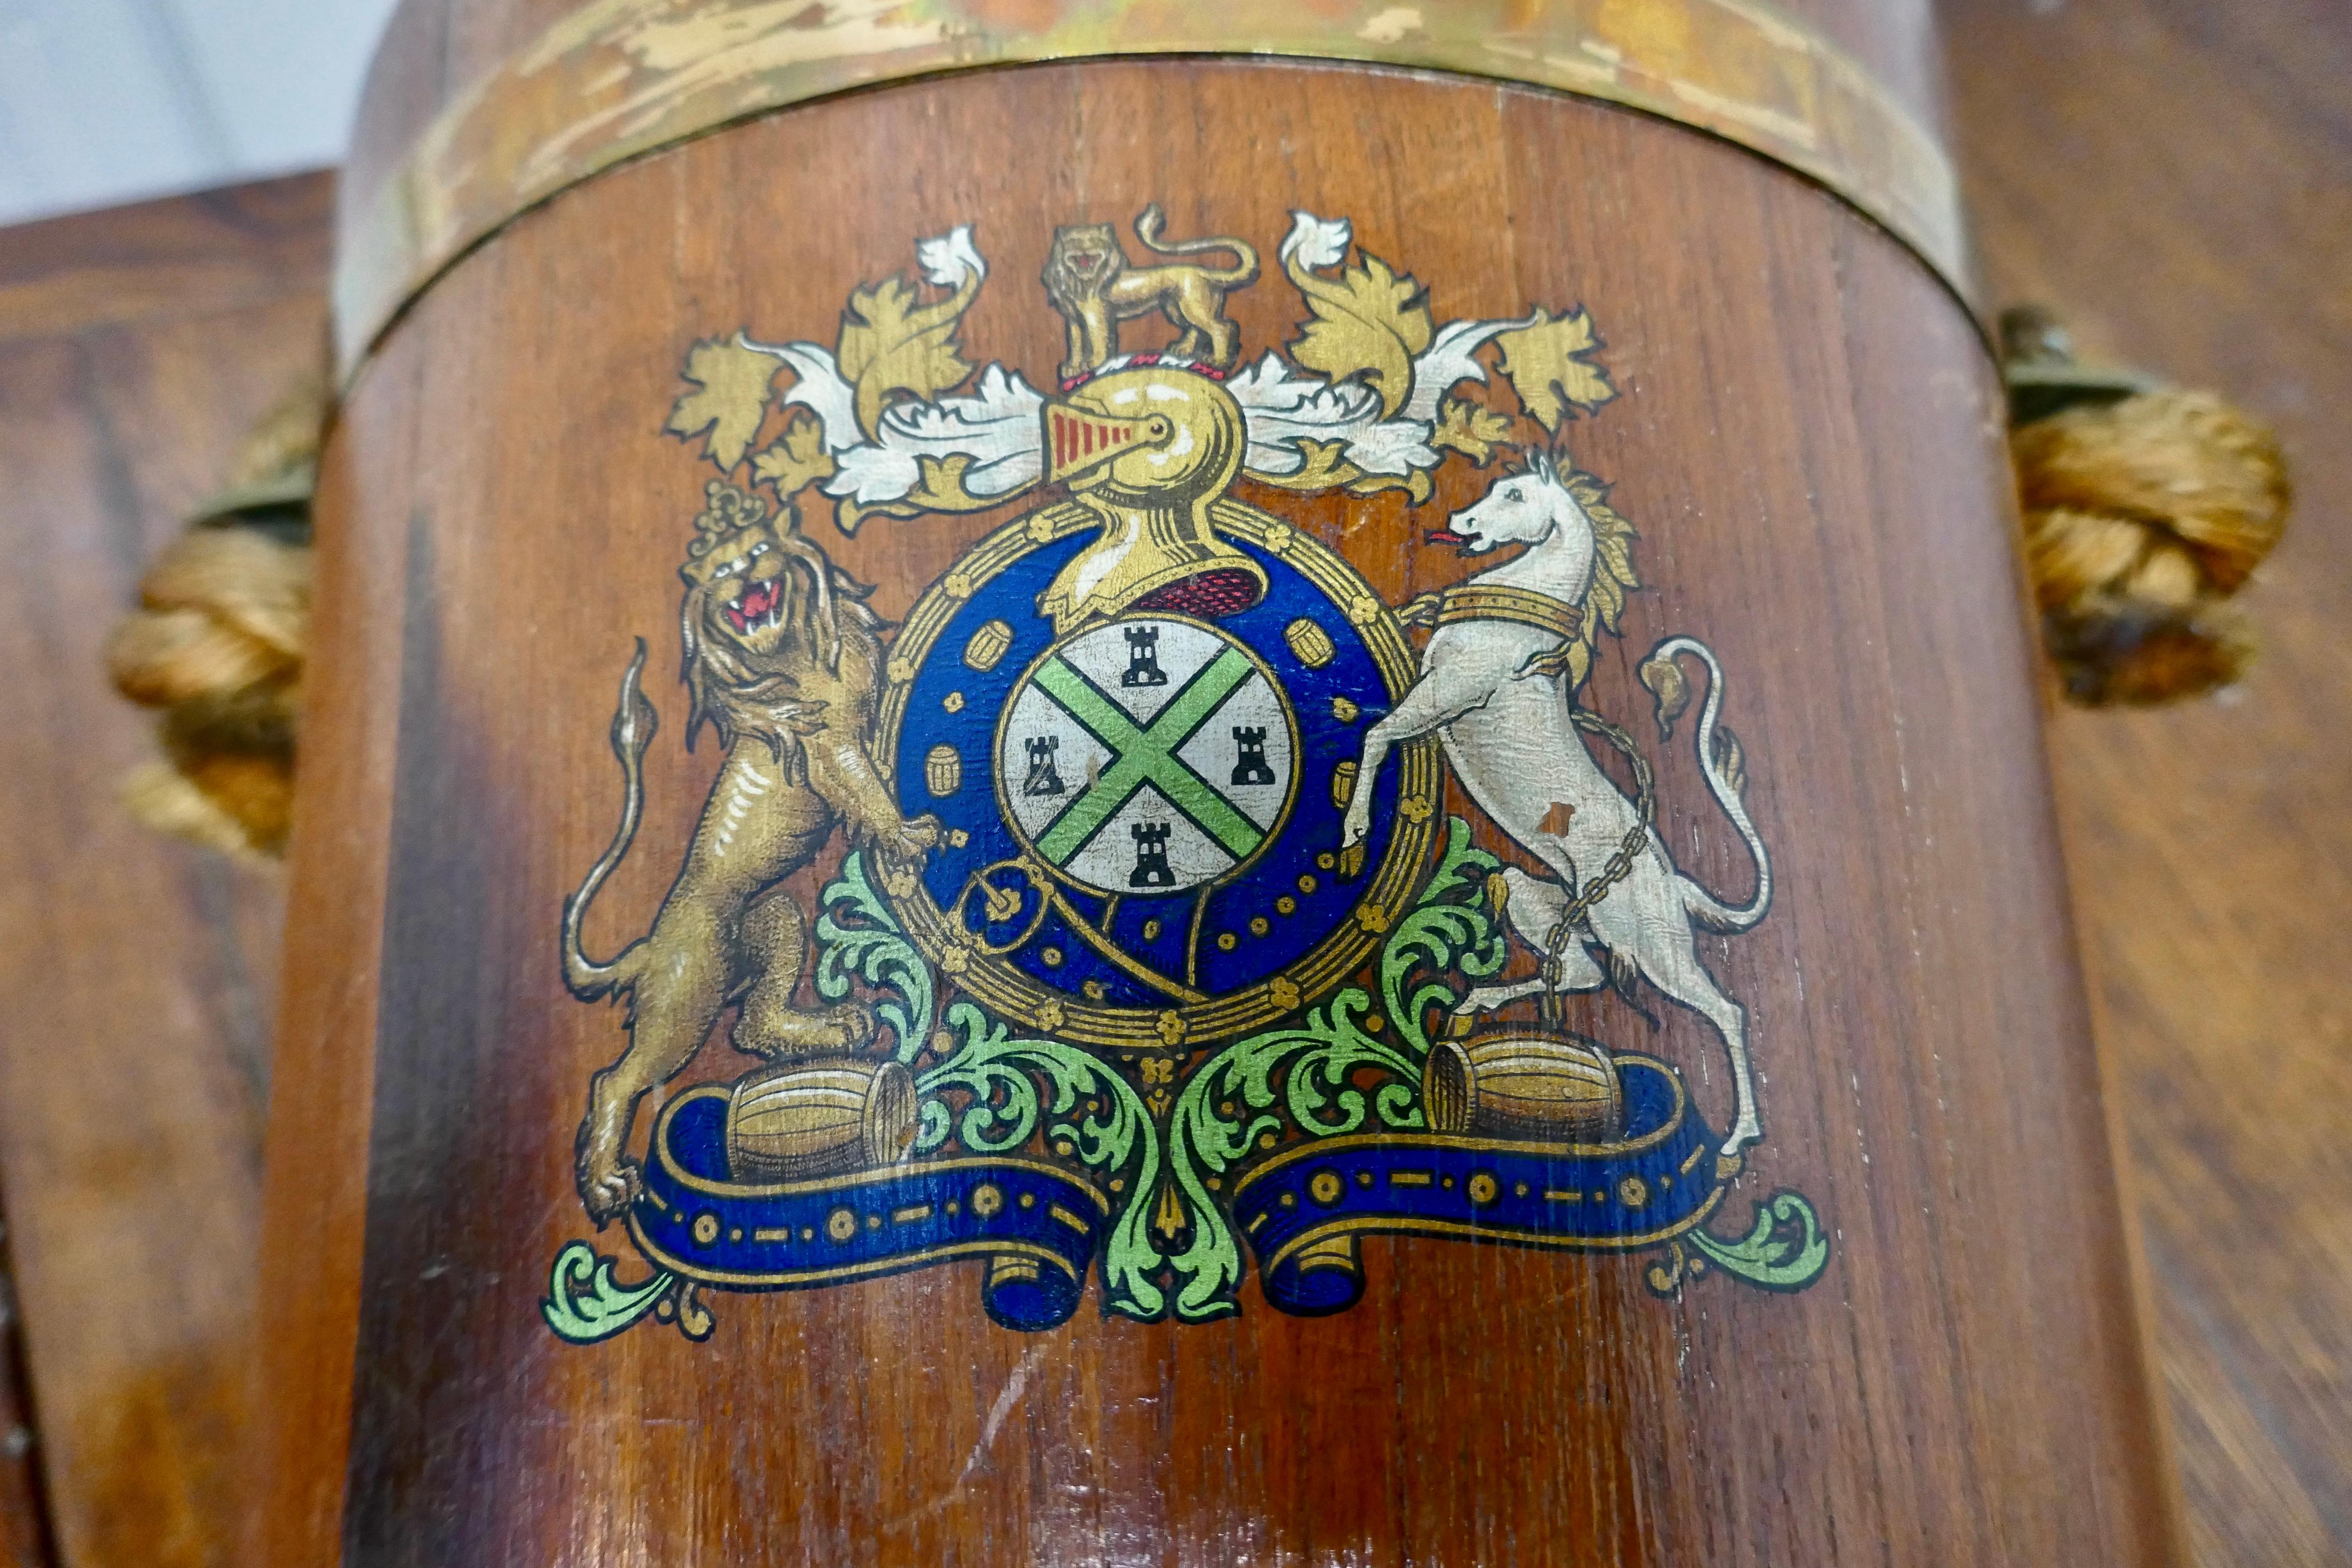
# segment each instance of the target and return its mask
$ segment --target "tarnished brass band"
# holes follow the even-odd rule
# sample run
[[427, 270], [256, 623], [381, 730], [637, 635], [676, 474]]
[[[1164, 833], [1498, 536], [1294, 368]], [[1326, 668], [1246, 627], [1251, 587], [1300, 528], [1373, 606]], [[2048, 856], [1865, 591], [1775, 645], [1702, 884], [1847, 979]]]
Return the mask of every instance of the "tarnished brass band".
[[1810, 29], [1753, 0], [1427, 0], [1418, 6], [1358, 0], [1311, 5], [1283, 0], [1045, 0], [1059, 19], [1015, 29], [987, 19], [1005, 9], [980, 0], [599, 0], [562, 21], [454, 102], [436, 119], [341, 237], [333, 301], [338, 363], [346, 379], [395, 314], [457, 258], [523, 211], [619, 163], [749, 117], [846, 89], [968, 68], [1101, 58], [1181, 55], [1324, 58], [1436, 69], [1531, 84], [1638, 109], [1719, 136], [1811, 176], [1903, 240], [1964, 300], [1972, 299], [1955, 174], [1943, 147], [1856, 60]]

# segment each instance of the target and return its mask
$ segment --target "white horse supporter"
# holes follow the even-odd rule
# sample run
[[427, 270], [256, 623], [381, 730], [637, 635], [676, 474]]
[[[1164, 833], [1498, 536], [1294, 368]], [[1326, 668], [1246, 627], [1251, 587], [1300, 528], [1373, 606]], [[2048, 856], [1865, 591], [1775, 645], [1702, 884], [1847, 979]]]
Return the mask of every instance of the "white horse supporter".
[[[1476, 556], [1513, 544], [1524, 552], [1447, 592], [1412, 688], [1367, 732], [1342, 834], [1347, 849], [1364, 843], [1379, 770], [1393, 745], [1437, 731], [1451, 766], [1486, 815], [1552, 873], [1546, 878], [1507, 868], [1507, 919], [1523, 941], [1545, 954], [1577, 889], [1588, 889], [1640, 826], [1639, 811], [1594, 761], [1570, 715], [1589, 659], [1604, 529], [1618, 574], [1601, 585], [1613, 603], [1632, 576], [1623, 552], [1631, 534], [1595, 480], [1536, 455], [1528, 469], [1499, 478], [1485, 496], [1430, 537]], [[1696, 656], [1710, 678], [1695, 744], [1712, 795], [1742, 837], [1757, 867], [1757, 889], [1748, 904], [1733, 909], [1677, 870], [1654, 828], [1641, 835], [1630, 871], [1584, 910], [1584, 925], [1559, 944], [1558, 986], [1561, 991], [1597, 991], [1617, 974], [1639, 973], [1674, 1001], [1705, 1016], [1725, 1042], [1734, 1078], [1736, 1121], [1719, 1152], [1727, 1162], [1761, 1135], [1749, 1062], [1745, 1009], [1723, 992], [1697, 957], [1696, 931], [1744, 932], [1763, 919], [1772, 884], [1766, 848], [1739, 799], [1744, 773], [1736, 741], [1717, 724], [1724, 679], [1714, 654], [1695, 637], [1665, 638], [1642, 665], [1665, 727], [1683, 707], [1680, 656]], [[1541, 974], [1517, 984], [1475, 988], [1455, 1009], [1458, 1016], [1491, 1011], [1543, 990]]]

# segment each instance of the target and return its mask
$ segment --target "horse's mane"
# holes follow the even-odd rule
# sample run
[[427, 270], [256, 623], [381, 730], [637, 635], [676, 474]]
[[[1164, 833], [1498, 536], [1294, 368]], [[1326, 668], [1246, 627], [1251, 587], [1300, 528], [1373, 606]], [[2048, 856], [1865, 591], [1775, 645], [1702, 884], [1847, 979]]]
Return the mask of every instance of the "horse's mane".
[[1633, 542], [1639, 536], [1632, 524], [1608, 503], [1612, 486], [1539, 448], [1530, 454], [1526, 471], [1544, 482], [1558, 486], [1570, 496], [1591, 523], [1595, 543], [1594, 568], [1580, 608], [1585, 611], [1569, 649], [1570, 690], [1580, 689], [1589, 673], [1598, 627], [1616, 637], [1627, 590], [1641, 586], [1632, 559]]

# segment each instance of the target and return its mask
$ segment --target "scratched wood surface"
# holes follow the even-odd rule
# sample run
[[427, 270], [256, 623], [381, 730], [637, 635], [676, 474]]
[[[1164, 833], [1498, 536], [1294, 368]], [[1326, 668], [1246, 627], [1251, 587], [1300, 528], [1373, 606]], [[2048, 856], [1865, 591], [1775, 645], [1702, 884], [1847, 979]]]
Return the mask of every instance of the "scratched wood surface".
[[[2282, 424], [2294, 452], [2303, 503], [2296, 529], [2257, 592], [2269, 655], [2236, 701], [2140, 716], [2060, 714], [2053, 727], [2081, 931], [2106, 1004], [2101, 1027], [2118, 1116], [2130, 1144], [2189, 1533], [2201, 1563], [2240, 1568], [2330, 1563], [2352, 1555], [2351, 1243], [2337, 1203], [2347, 1183], [2335, 1132], [2352, 1119], [2346, 1058], [2344, 888], [2352, 846], [2342, 808], [2352, 679], [2334, 630], [2352, 568], [2352, 464], [2326, 416], [2352, 404], [2340, 233], [2352, 225], [2352, 184], [2338, 151], [2351, 109], [2326, 8], [2294, 0], [2193, 6], [2105, 0], [2046, 8], [1963, 2], [1948, 7], [1961, 149], [1990, 275], [2001, 297], [2039, 297], [2063, 308], [2092, 349], [2223, 389]], [[39, 239], [39, 286], [3, 295], [6, 340], [95, 334], [135, 348], [148, 332], [181, 332], [180, 311], [215, 320], [216, 353], [294, 364], [313, 342], [319, 318], [274, 307], [320, 287], [324, 193], [312, 196], [307, 233], [289, 212], [257, 225], [215, 202], [163, 204], [0, 234], [0, 265], [19, 283]], [[57, 1413], [100, 1413], [137, 1378], [137, 1358], [97, 1354], [110, 1330], [81, 1321], [107, 1291], [173, 1289], [106, 1268], [110, 1226], [135, 1233], [148, 1217], [136, 1199], [103, 1211], [67, 1246], [12, 1238], [18, 1269], [64, 1278], [22, 1303]], [[92, 1526], [121, 1497], [145, 1498], [218, 1437], [218, 1403], [192, 1397], [161, 1413], [177, 1426], [128, 1468], [108, 1445], [50, 1435], [44, 1473], [76, 1564], [228, 1562], [226, 1509], [207, 1492], [205, 1547], [176, 1553]], [[143, 431], [148, 459], [174, 476], [135, 523], [152, 541], [226, 463], [239, 425], [273, 389], [181, 359], [168, 366], [205, 392], [162, 400]], [[95, 789], [140, 748], [141, 721], [109, 705], [88, 661], [47, 654], [22, 690], [71, 708], [71, 731], [45, 730], [65, 781], [19, 812]], [[251, 1179], [179, 1189], [173, 1210], [215, 1230], [253, 1226]], [[210, 899], [149, 903], [141, 946], [227, 933]], [[255, 1033], [204, 1011], [176, 1021], [184, 1051], [249, 1061]], [[102, 531], [125, 514], [82, 469], [44, 526]], [[29, 517], [20, 475], [47, 472], [46, 437], [10, 440], [8, 515]], [[21, 552], [17, 614], [44, 613], [61, 574]], [[197, 860], [122, 831], [106, 838], [116, 863], [145, 855], [195, 878]], [[17, 1121], [0, 1121], [0, 1178], [32, 1167], [65, 1187], [53, 1161], [26, 1167]], [[93, 1058], [105, 1048], [94, 1025], [67, 1015], [47, 1043]], [[34, 1150], [102, 1145], [107, 1120], [41, 1131]], [[122, 544], [99, 617], [127, 595], [141, 545]], [[0, 1037], [12, 1099], [26, 1034], [13, 1024]], [[11, 408], [18, 430], [56, 431], [52, 410]], [[170, 271], [142, 263], [161, 214]], [[113, 760], [85, 771], [71, 753], [95, 742]], [[37, 843], [49, 820], [18, 818], [11, 833]], [[75, 927], [75, 942], [105, 941], [94, 918]]]
[[230, 1564], [255, 1316], [260, 1128], [280, 912], [278, 884], [143, 832], [114, 804], [115, 781], [148, 752], [147, 721], [111, 695], [99, 652], [149, 558], [219, 477], [244, 429], [318, 352], [330, 182], [315, 176], [15, 228], [0, 235], [0, 531], [10, 559], [0, 635], [16, 700], [9, 756], [0, 784], [0, 1177], [37, 1443], [59, 1561], [79, 1567]]
[[[2062, 885], [1990, 365], [1958, 309], [1915, 259], [1812, 187], [1717, 142], [1580, 101], [1363, 69], [1164, 61], [973, 74], [851, 98], [746, 126], [631, 166], [526, 216], [419, 301], [352, 391], [325, 464], [318, 685], [296, 851], [290, 967], [266, 1252], [275, 1387], [312, 1405], [278, 1434], [270, 1555], [369, 1563], [1192, 1561], [2158, 1563], [2168, 1531], [2107, 1141]], [[580, 1351], [538, 1321], [546, 1259], [589, 1229], [572, 1190], [572, 1139], [589, 1075], [620, 1049], [616, 1017], [563, 994], [552, 915], [610, 831], [610, 681], [634, 635], [668, 639], [680, 543], [707, 478], [692, 452], [650, 433], [694, 340], [732, 330], [822, 334], [851, 287], [904, 266], [912, 239], [977, 219], [997, 279], [963, 322], [966, 354], [1037, 370], [1060, 357], [1062, 327], [1034, 285], [1055, 223], [1127, 216], [1155, 199], [1182, 234], [1243, 232], [1270, 248], [1296, 207], [1353, 217], [1360, 238], [1435, 289], [1441, 314], [1509, 318], [1535, 299], [1591, 307], [1622, 396], [1571, 440], [1643, 531], [1641, 594], [1591, 688], [1602, 712], [1642, 712], [1632, 663], [1666, 631], [1699, 631], [1723, 654], [1761, 827], [1780, 868], [1773, 918], [1708, 959], [1751, 1011], [1773, 1130], [1729, 1203], [1799, 1187], [1829, 1214], [1839, 1259], [1814, 1290], [1780, 1297], [1713, 1281], [1667, 1303], [1624, 1258], [1368, 1241], [1366, 1300], [1331, 1319], [1287, 1319], [1245, 1286], [1239, 1317], [1192, 1328], [1079, 1316], [1034, 1339], [987, 1323], [968, 1268], [717, 1303], [719, 1332], [701, 1345], [655, 1325]], [[1463, 574], [1418, 532], [1493, 478], [1458, 464], [1423, 514], [1397, 497], [1251, 498], [1335, 546], [1396, 604]], [[591, 924], [602, 950], [642, 928], [676, 864], [712, 763], [668, 742], [648, 756], [649, 820]], [[998, 516], [813, 531], [892, 619]], [[1703, 882], [1742, 885], [1685, 756], [1663, 754], [1665, 834]], [[1714, 1121], [1729, 1114], [1717, 1044], [1695, 1016], [1669, 1009], [1644, 1044], [1683, 1066]], [[1230, 300], [1246, 343], [1286, 342], [1301, 306], [1272, 280]], [[1580, 999], [1569, 1025], [1622, 1041], [1643, 1028], [1622, 1003]], [[1085, 156], [1009, 169], [995, 150], [1008, 133]], [[720, 1042], [680, 1082], [744, 1071]], [[611, 300], [584, 334], [558, 301]]]

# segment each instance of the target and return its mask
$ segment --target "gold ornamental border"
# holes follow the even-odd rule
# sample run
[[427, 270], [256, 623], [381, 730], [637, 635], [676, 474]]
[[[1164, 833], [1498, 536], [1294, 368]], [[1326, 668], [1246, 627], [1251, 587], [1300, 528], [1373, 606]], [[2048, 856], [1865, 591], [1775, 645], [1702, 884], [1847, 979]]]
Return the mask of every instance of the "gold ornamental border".
[[[1180, 1058], [1201, 1047], [1272, 1025], [1342, 983], [1368, 961], [1425, 870], [1436, 832], [1441, 784], [1436, 740], [1424, 737], [1397, 745], [1399, 813], [1391, 843], [1350, 914], [1286, 973], [1233, 993], [1158, 1010], [1089, 1005], [1037, 983], [1012, 964], [978, 950], [957, 919], [941, 910], [917, 876], [883, 877], [883, 890], [916, 945], [956, 986], [1000, 1016], [1081, 1045]], [[912, 679], [951, 618], [983, 585], [1023, 556], [1056, 540], [1101, 527], [1100, 518], [1074, 501], [1044, 506], [989, 533], [917, 601], [892, 646], [877, 726], [877, 763], [892, 780]], [[1340, 555], [1272, 515], [1226, 496], [1210, 503], [1215, 529], [1279, 556], [1319, 590], [1360, 634], [1391, 700], [1401, 696], [1415, 677], [1418, 663], [1397, 616]]]
[[[1310, 6], [1293, 0], [1043, 0], [1015, 9], [981, 0], [600, 0], [557, 23], [441, 111], [340, 236], [333, 315], [339, 374], [346, 383], [394, 317], [456, 260], [521, 213], [616, 164], [743, 120], [845, 90], [972, 68], [1094, 58], [1179, 56], [1329, 59], [1432, 69], [1524, 83], [1636, 109], [1714, 134], [1808, 175], [1898, 237], [1973, 309], [1973, 291], [1955, 171], [1942, 145], [1860, 62], [1806, 26], [1758, 0], [1343, 0]], [[1017, 27], [994, 18], [1044, 9], [1051, 20]]]

